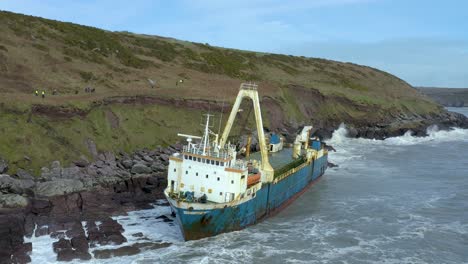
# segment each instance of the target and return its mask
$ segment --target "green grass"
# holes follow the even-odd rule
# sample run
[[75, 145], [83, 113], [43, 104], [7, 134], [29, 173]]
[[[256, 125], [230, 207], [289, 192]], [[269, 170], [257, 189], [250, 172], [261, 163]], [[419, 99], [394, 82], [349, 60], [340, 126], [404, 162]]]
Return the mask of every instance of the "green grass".
[[[123, 150], [129, 152], [139, 148], [150, 148], [160, 145], [167, 145], [178, 141], [177, 133], [184, 133], [201, 134], [200, 119], [201, 111], [154, 105], [113, 105], [93, 109], [85, 118], [77, 117], [62, 119], [51, 118], [43, 116], [31, 115], [27, 112], [22, 114], [12, 113], [2, 108], [0, 119], [0, 130], [3, 135], [0, 139], [0, 153], [9, 159], [12, 165], [12, 170], [22, 167], [33, 168], [37, 174], [40, 168], [54, 160], [59, 160], [66, 164], [77, 158], [82, 154], [91, 155], [83, 142], [88, 138], [94, 140], [99, 151], [116, 151]], [[106, 111], [111, 111], [120, 119], [118, 128], [113, 128], [106, 116]], [[25, 160], [24, 155], [32, 159], [31, 164]]]

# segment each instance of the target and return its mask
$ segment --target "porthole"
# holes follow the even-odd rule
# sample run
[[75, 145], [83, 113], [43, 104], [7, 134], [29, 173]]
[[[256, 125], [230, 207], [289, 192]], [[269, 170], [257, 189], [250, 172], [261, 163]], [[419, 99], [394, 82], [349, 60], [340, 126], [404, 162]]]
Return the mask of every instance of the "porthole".
[[206, 176], [207, 180], [209, 176], [208, 177], [208, 173]]
[[220, 181], [220, 177], [217, 177], [217, 181]]

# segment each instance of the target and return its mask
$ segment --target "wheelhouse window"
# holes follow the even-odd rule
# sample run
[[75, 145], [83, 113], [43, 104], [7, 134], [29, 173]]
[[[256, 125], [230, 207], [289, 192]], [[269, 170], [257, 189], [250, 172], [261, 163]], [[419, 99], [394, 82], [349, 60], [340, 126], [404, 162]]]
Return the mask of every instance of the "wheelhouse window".
[[220, 165], [219, 161], [216, 161], [216, 166], [219, 166]]

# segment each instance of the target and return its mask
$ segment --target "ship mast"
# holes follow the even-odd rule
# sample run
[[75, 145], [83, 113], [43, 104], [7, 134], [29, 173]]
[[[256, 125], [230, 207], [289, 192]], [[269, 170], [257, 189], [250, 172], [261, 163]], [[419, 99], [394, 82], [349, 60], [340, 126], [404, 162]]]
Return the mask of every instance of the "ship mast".
[[203, 137], [203, 144], [202, 149], [203, 147], [202, 154], [202, 155], [206, 155], [206, 151], [209, 146], [209, 134], [210, 136], [209, 124], [210, 116], [213, 116], [209, 114], [206, 114], [206, 120], [205, 129]]

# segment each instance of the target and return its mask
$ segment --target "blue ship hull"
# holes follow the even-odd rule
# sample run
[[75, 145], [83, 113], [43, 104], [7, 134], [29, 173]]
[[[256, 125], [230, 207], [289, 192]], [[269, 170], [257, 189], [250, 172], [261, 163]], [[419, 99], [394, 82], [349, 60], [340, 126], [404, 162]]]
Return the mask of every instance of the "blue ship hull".
[[222, 233], [239, 230], [251, 225], [255, 224], [263, 219], [276, 213], [285, 207], [297, 198], [309, 187], [322, 176], [327, 166], [327, 155], [324, 155], [301, 169], [276, 183], [271, 183], [263, 184], [261, 189], [257, 191], [255, 197], [245, 202], [235, 205], [218, 208], [200, 210], [179, 208], [171, 203], [172, 210], [176, 213], [177, 220], [185, 240], [194, 240], [212, 236]]

